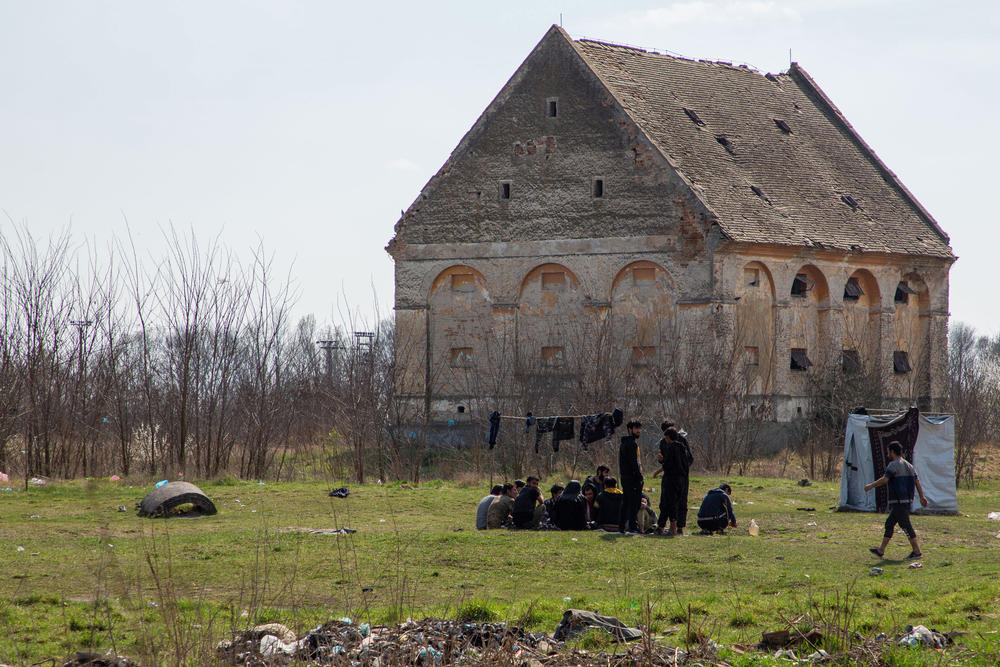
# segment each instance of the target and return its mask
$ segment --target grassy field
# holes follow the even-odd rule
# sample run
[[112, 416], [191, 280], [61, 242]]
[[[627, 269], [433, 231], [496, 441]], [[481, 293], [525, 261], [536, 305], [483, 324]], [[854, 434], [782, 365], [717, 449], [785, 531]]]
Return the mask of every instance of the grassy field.
[[[968, 633], [946, 657], [962, 663], [995, 664], [1000, 660], [1000, 538], [1000, 522], [987, 520], [986, 513], [1000, 509], [1000, 483], [959, 491], [960, 517], [915, 517], [925, 555], [922, 569], [908, 568], [906, 540], [898, 534], [881, 563], [866, 550], [878, 542], [885, 516], [834, 512], [839, 485], [824, 482], [801, 488], [790, 480], [738, 478], [731, 480], [739, 528], [724, 536], [665, 539], [601, 533], [475, 531], [474, 510], [485, 489], [430, 482], [415, 488], [405, 484], [353, 486], [347, 499], [328, 498], [329, 485], [224, 481], [199, 484], [220, 510], [214, 517], [160, 519], [137, 518], [134, 506], [152, 487], [89, 481], [60, 483], [0, 494], [0, 663], [27, 665], [90, 647], [103, 651], [113, 648], [146, 664], [204, 664], [211, 647], [230, 632], [261, 622], [280, 621], [301, 633], [328, 619], [344, 616], [377, 624], [427, 616], [520, 621], [531, 628], [552, 632], [566, 607], [593, 609], [666, 635], [665, 641], [682, 645], [697, 635], [725, 644], [758, 642], [761, 631], [816, 624], [826, 627], [830, 648], [837, 648], [837, 631], [871, 636], [913, 624]], [[933, 651], [890, 652], [891, 664], [939, 664]], [[718, 479], [695, 477], [692, 481], [692, 506]], [[308, 532], [345, 527], [358, 531], [348, 536]], [[749, 537], [745, 527], [752, 517], [760, 526], [760, 536]], [[735, 664], [765, 664], [754, 658], [732, 656]], [[885, 569], [881, 577], [868, 574], [874, 564]]]

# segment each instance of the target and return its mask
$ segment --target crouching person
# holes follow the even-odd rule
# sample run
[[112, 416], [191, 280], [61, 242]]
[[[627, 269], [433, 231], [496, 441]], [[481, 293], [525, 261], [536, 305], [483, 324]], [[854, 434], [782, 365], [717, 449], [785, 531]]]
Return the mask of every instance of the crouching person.
[[728, 484], [722, 483], [716, 488], [712, 489], [707, 493], [700, 506], [697, 519], [702, 534], [707, 535], [715, 533], [724, 534], [726, 527], [737, 527], [737, 523], [730, 498], [732, 491]]

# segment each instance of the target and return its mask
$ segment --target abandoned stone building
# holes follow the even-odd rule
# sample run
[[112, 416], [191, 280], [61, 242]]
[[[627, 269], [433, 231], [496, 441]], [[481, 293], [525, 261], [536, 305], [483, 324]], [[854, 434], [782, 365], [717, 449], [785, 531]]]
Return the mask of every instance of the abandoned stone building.
[[[774, 421], [791, 421], [804, 412], [819, 372], [856, 373], [865, 368], [884, 379], [886, 396], [938, 409], [945, 392], [949, 268], [955, 259], [944, 231], [858, 134], [808, 74], [796, 64], [777, 76], [726, 63], [690, 60], [624, 46], [573, 38], [553, 25], [397, 223], [387, 250], [395, 261], [397, 395], [416, 419], [440, 422], [477, 398], [498, 404], [506, 390], [501, 376], [530, 369], [559, 373], [566, 380], [598, 372], [598, 358], [614, 357], [637, 373], [670, 369], [687, 349], [711, 342], [720, 367], [742, 375], [749, 394], [770, 402]], [[577, 405], [586, 412], [607, 405]]]

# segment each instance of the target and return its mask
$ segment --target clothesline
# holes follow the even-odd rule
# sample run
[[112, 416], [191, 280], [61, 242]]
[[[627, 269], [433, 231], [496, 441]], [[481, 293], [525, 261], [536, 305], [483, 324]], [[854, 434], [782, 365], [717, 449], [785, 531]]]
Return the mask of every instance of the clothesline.
[[[558, 414], [556, 415], [549, 415], [542, 417], [534, 417], [537, 419], [546, 419], [551, 417], [564, 418], [583, 418], [591, 415], [564, 415]], [[523, 416], [503, 415], [497, 415], [502, 419], [510, 419], [522, 421], [528, 418], [528, 415]]]

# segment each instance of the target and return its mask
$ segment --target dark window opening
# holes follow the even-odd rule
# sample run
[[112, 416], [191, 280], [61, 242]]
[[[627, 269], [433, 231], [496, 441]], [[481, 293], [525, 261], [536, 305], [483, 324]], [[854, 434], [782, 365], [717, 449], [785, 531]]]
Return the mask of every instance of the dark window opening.
[[815, 282], [809, 279], [805, 273], [798, 273], [793, 281], [790, 292], [790, 296], [801, 297], [805, 297], [811, 289], [815, 286]]
[[857, 210], [860, 206], [858, 202], [850, 195], [841, 195], [841, 201], [847, 205], [853, 209], [851, 210]]
[[859, 355], [856, 350], [846, 350], [842, 350], [842, 369], [845, 374], [857, 374], [861, 369], [861, 364]]
[[759, 270], [755, 268], [746, 268], [744, 271], [744, 285], [750, 287], [754, 287], [759, 286], [760, 282], [759, 274]]
[[683, 108], [684, 111], [690, 119], [691, 121], [700, 126], [705, 126], [705, 122], [701, 119], [695, 111], [687, 108]]
[[759, 348], [755, 346], [745, 346], [745, 366], [759, 366]]
[[846, 300], [858, 300], [864, 293], [857, 279], [852, 277], [853, 278], [849, 278], [845, 286], [843, 297]]
[[511, 184], [508, 182], [502, 182], [500, 185], [500, 195], [501, 199], [511, 199]]
[[911, 368], [907, 351], [894, 351], [893, 356], [893, 369], [895, 374], [903, 374], [911, 372]]
[[792, 348], [790, 358], [790, 369], [797, 371], [806, 371], [809, 367], [813, 366], [813, 364], [807, 355], [806, 349], [802, 348]]
[[541, 359], [543, 363], [555, 366], [562, 365], [565, 359], [565, 349], [561, 346], [543, 346], [541, 349]]
[[751, 185], [750, 188], [754, 194], [760, 198], [767, 203], [771, 205], [771, 200], [764, 194], [761, 188], [755, 185]]
[[558, 116], [558, 100], [548, 100], [548, 116], [553, 118]]
[[907, 304], [910, 295], [917, 295], [917, 292], [910, 287], [905, 281], [900, 281], [897, 286], [894, 297], [894, 302], [897, 304]]
[[603, 179], [594, 179], [592, 192], [594, 198], [602, 198], [604, 193]]
[[785, 120], [775, 118], [774, 121], [775, 125], [785, 133], [790, 135], [792, 132], [791, 128]]
[[[451, 365], [456, 367], [471, 366], [473, 362], [473, 347], [457, 347], [455, 348], [451, 348]], [[465, 411], [461, 407], [460, 411]]]

